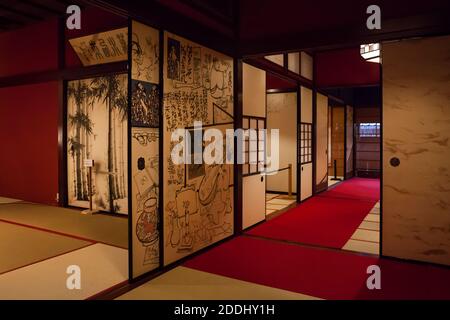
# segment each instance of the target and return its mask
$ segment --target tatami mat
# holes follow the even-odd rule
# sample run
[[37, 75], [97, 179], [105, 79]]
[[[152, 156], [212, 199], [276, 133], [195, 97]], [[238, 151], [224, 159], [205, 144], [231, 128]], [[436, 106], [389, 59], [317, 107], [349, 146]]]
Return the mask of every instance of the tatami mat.
[[379, 224], [380, 220], [380, 216], [377, 214], [368, 214], [364, 220], [365, 221], [374, 222], [378, 222]]
[[330, 177], [329, 175], [328, 180], [328, 187], [334, 186], [335, 185], [343, 181], [343, 177], [337, 177], [338, 179], [342, 179], [340, 180], [331, 180], [335, 177]]
[[282, 199], [278, 198], [274, 199], [272, 199], [266, 203], [268, 203], [268, 204], [285, 205], [289, 205], [296, 202], [295, 199], [289, 200]]
[[283, 204], [281, 205], [274, 204], [270, 203], [267, 203], [266, 206], [267, 209], [276, 210], [281, 210], [287, 207], [288, 206]]
[[277, 212], [283, 210], [292, 205], [296, 203], [295, 197], [286, 195], [276, 194], [270, 193], [266, 193], [266, 215], [269, 215]]
[[3, 220], [45, 229], [76, 236], [124, 248], [128, 248], [128, 220], [125, 218], [99, 214], [95, 215], [82, 215], [79, 210], [28, 203], [16, 203], [12, 204], [5, 204], [0, 206], [0, 220]]
[[275, 198], [279, 196], [279, 194], [271, 193], [266, 193], [266, 199], [267, 201]]
[[310, 296], [279, 289], [213, 274], [184, 267], [178, 267], [170, 271], [119, 297], [118, 300], [295, 300], [318, 299]]
[[359, 252], [378, 255], [380, 254], [379, 242], [380, 240], [380, 232], [379, 213], [375, 214], [372, 212], [375, 210], [379, 210], [379, 202], [374, 206], [370, 212], [362, 222], [358, 228], [347, 242], [342, 249], [346, 250]]
[[367, 253], [377, 255], [379, 254], [379, 244], [377, 243], [372, 242], [362, 241], [351, 239], [350, 239], [345, 245], [342, 249], [351, 251]]
[[370, 213], [373, 214], [379, 215], [380, 213], [380, 208], [374, 207], [371, 211]]
[[[128, 277], [128, 250], [122, 249], [102, 244], [95, 244], [90, 246], [41, 262], [0, 275], [0, 300], [28, 299], [85, 299], [93, 296], [101, 292], [126, 281]], [[80, 267], [81, 273], [81, 290], [69, 290], [66, 285], [67, 280], [70, 275], [67, 272], [67, 268], [72, 265], [76, 265]]]
[[378, 243], [380, 235], [378, 231], [369, 230], [357, 229], [352, 236], [351, 239], [364, 241], [368, 241]]
[[4, 197], [0, 197], [0, 204], [4, 204], [13, 203], [21, 202], [22, 200], [15, 199]]
[[368, 230], [379, 231], [380, 229], [380, 223], [378, 222], [363, 221], [360, 225], [359, 228]]
[[40, 261], [87, 246], [90, 242], [80, 240], [51, 233], [20, 226], [13, 224], [0, 222], [0, 274]]

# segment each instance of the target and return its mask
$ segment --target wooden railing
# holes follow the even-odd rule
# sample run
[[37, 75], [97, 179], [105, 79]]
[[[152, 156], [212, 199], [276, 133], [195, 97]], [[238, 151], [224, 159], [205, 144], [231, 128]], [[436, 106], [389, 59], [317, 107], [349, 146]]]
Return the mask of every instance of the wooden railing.
[[278, 169], [276, 170], [269, 171], [265, 171], [265, 174], [268, 174], [275, 173], [283, 171], [288, 170], [288, 195], [291, 196], [292, 196], [292, 164], [289, 164], [287, 167]]

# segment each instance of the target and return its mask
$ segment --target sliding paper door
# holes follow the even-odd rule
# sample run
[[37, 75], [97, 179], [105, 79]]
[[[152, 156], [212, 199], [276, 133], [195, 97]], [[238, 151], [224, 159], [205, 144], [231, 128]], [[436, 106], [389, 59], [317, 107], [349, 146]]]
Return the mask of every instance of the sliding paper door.
[[382, 229], [382, 253], [389, 256], [450, 265], [450, 81], [449, 73], [450, 67], [450, 36], [433, 38], [406, 40], [382, 45], [383, 74], [383, 140]]
[[300, 87], [301, 105], [300, 107], [301, 111], [300, 127], [299, 131], [298, 143], [300, 143], [300, 157], [299, 161], [300, 165], [300, 180], [301, 178], [300, 187], [301, 191], [300, 200], [302, 201], [312, 196], [313, 192], [313, 164], [314, 158], [312, 153], [313, 131], [313, 99], [312, 90], [304, 87]]
[[[264, 125], [266, 117], [266, 75], [265, 71], [259, 69], [244, 63], [243, 66], [243, 113], [244, 117], [243, 122], [243, 128], [249, 128], [256, 129]], [[242, 227], [245, 229], [255, 224], [265, 220], [265, 203], [266, 181], [265, 176], [260, 174], [261, 169], [258, 163], [249, 163], [249, 158], [247, 155], [243, 167], [243, 208]]]
[[353, 177], [354, 173], [354, 144], [353, 146], [354, 138], [354, 118], [353, 107], [350, 106], [346, 106], [346, 161], [346, 172], [345, 179]]
[[328, 152], [330, 153], [331, 163], [329, 164], [328, 173], [329, 176], [335, 176], [335, 175], [339, 178], [344, 178], [344, 167], [345, 155], [344, 151], [345, 139], [345, 107], [339, 106], [333, 106], [329, 108], [330, 112], [329, 114], [330, 118], [329, 121], [330, 125], [331, 137], [330, 135], [331, 140], [329, 146], [331, 142], [331, 148], [328, 148]]
[[316, 160], [316, 193], [327, 189], [328, 185], [328, 116], [328, 99], [325, 95], [317, 94], [316, 97], [316, 152], [315, 156]]
[[160, 266], [160, 243], [161, 221], [159, 207], [159, 187], [160, 183], [159, 174], [159, 143], [160, 92], [159, 65], [159, 31], [137, 22], [133, 21], [132, 28], [131, 108], [131, 161], [132, 227], [131, 231], [132, 243], [131, 251], [132, 255], [132, 276], [135, 278]]
[[[222, 143], [225, 147], [225, 130], [234, 128], [233, 69], [233, 59], [227, 56], [173, 34], [165, 32], [164, 55], [164, 103], [163, 108], [164, 152], [163, 161], [164, 183], [164, 264], [167, 265], [232, 235], [234, 226], [233, 187], [233, 165], [220, 163], [207, 164], [201, 160], [202, 152], [207, 153], [213, 142], [205, 137], [212, 132], [221, 132], [223, 137]], [[176, 163], [171, 155], [173, 148], [181, 142], [176, 139], [172, 140], [172, 135], [178, 128], [188, 133], [191, 140], [187, 145], [192, 147], [196, 158], [200, 157], [200, 163]], [[194, 122], [201, 122], [202, 127], [194, 126]], [[220, 144], [220, 140], [214, 139], [214, 143]]]

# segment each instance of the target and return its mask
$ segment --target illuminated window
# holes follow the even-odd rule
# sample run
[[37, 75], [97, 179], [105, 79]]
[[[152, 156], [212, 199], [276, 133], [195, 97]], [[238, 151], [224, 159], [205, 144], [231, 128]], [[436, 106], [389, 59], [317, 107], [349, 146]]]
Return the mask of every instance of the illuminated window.
[[360, 53], [363, 58], [368, 62], [381, 63], [380, 50], [381, 47], [379, 43], [374, 43], [370, 44], [366, 44], [360, 45]]
[[284, 54], [276, 54], [278, 55], [273, 55], [265, 56], [265, 60], [266, 59], [274, 63], [283, 67], [284, 67]]
[[359, 126], [359, 137], [380, 137], [380, 123], [360, 123]]

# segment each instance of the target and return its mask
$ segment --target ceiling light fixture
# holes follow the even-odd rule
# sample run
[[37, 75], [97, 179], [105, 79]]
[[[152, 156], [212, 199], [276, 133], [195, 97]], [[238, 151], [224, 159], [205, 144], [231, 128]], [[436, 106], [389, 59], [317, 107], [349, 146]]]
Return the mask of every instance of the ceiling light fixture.
[[381, 47], [379, 43], [374, 43], [370, 44], [366, 44], [360, 45], [360, 53], [361, 55], [366, 61], [376, 63], [381, 63], [381, 59], [380, 52]]

